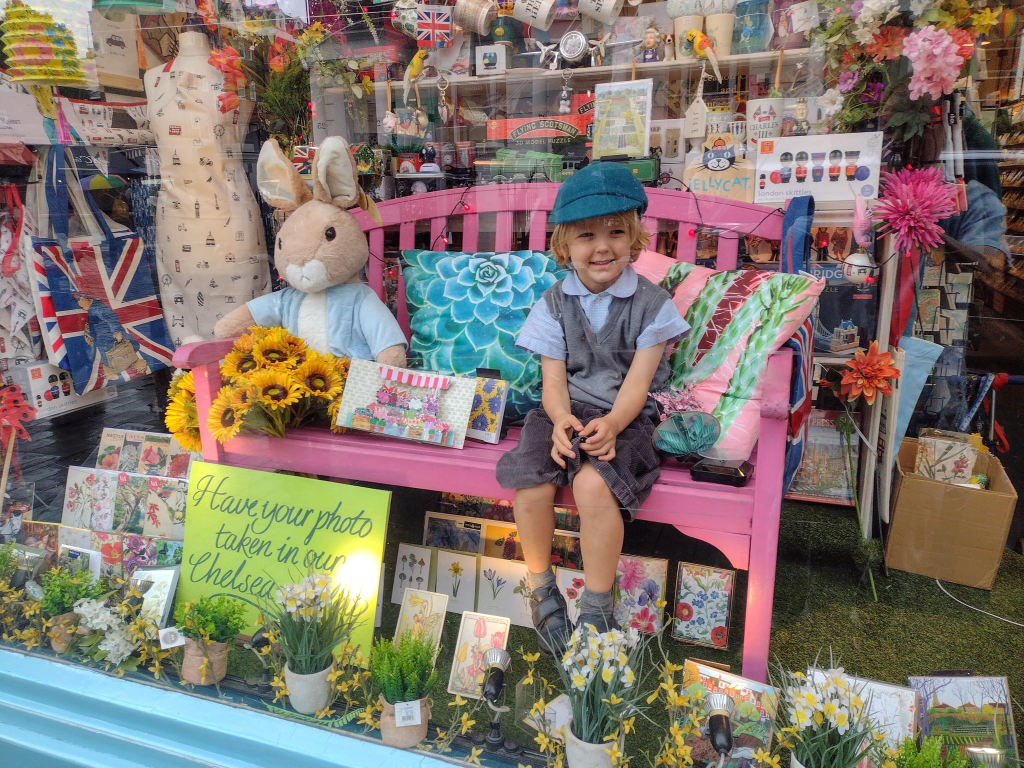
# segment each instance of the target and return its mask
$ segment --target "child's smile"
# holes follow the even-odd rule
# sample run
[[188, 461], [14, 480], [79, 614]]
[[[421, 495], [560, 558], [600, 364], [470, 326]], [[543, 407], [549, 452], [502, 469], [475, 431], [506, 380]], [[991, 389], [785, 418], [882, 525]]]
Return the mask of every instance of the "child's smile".
[[572, 239], [569, 250], [570, 262], [578, 277], [585, 287], [593, 293], [599, 293], [610, 287], [618, 278], [630, 262], [631, 241], [626, 230], [619, 222], [603, 220], [587, 220]]

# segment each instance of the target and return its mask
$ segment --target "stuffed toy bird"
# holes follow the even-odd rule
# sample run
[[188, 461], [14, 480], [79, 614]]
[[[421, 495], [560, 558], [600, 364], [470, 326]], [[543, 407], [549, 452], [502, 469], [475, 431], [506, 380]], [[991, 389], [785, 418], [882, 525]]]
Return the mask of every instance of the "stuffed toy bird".
[[691, 29], [686, 35], [687, 40], [692, 44], [695, 56], [699, 58], [704, 58], [710, 61], [716, 77], [719, 82], [722, 82], [720, 70], [710, 39], [703, 33], [696, 29]]
[[403, 100], [407, 105], [410, 90], [415, 82], [422, 76], [424, 65], [424, 61], [429, 52], [429, 49], [419, 49], [414, 55], [406, 69], [403, 80]]

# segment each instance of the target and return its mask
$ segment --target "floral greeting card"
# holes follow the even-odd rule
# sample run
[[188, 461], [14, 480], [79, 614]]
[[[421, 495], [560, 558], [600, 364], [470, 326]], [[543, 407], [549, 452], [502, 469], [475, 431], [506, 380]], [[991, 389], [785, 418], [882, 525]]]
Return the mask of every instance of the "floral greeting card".
[[447, 690], [451, 695], [459, 695], [480, 700], [482, 687], [487, 670], [483, 663], [483, 658], [487, 651], [493, 648], [505, 649], [511, 621], [507, 618], [466, 611], [463, 615], [456, 641], [455, 652]]
[[476, 391], [473, 399], [466, 437], [487, 443], [496, 444], [500, 441], [500, 436], [508, 390], [508, 382], [500, 379], [484, 378], [477, 378]]
[[156, 546], [152, 539], [142, 536], [129, 534], [122, 537], [122, 563], [124, 575], [130, 577], [138, 566], [157, 565], [157, 559]]
[[183, 479], [159, 478], [149, 478], [146, 515], [143, 530], [144, 536], [159, 537], [180, 540], [184, 539], [184, 527], [187, 496], [187, 481]]
[[478, 581], [477, 608], [479, 612], [510, 617], [511, 622], [519, 626], [533, 627], [529, 602], [530, 592], [527, 582], [527, 568], [525, 563], [484, 556], [480, 560], [480, 577]]
[[117, 478], [116, 473], [82, 467], [69, 467], [65, 489], [65, 495], [61, 523], [71, 527], [107, 531], [112, 530]]
[[406, 588], [421, 590], [429, 589], [432, 555], [432, 549], [403, 543], [399, 545], [396, 563], [391, 599], [392, 603], [402, 604]]
[[488, 557], [522, 561], [524, 556], [521, 545], [519, 541], [517, 528], [514, 524], [486, 523], [484, 527], [482, 554]]
[[94, 531], [92, 535], [91, 549], [99, 551], [102, 557], [101, 572], [106, 576], [115, 576], [119, 577], [123, 576], [122, 557], [122, 537], [119, 533], [98, 532]]
[[478, 555], [442, 550], [438, 550], [436, 554], [437, 563], [434, 590], [448, 596], [447, 610], [458, 613], [476, 610]]
[[46, 550], [46, 559], [52, 561], [56, 559], [59, 545], [58, 538], [60, 526], [56, 523], [50, 523], [34, 521], [27, 521], [21, 525], [18, 543]]
[[568, 616], [571, 623], [575, 624], [579, 617], [580, 611], [580, 602], [585, 589], [585, 577], [583, 571], [569, 568], [556, 568], [555, 573], [557, 586], [565, 599], [568, 607]]
[[175, 565], [181, 565], [182, 559], [183, 541], [178, 541], [155, 539], [156, 555], [156, 565], [160, 566]]
[[678, 563], [677, 586], [673, 617], [672, 635], [675, 639], [725, 650], [728, 646], [728, 635], [731, 604], [735, 579], [735, 571], [688, 563]]
[[655, 604], [665, 596], [667, 579], [668, 561], [664, 559], [637, 557], [624, 554], [620, 556], [614, 592], [614, 615], [621, 628], [633, 627], [643, 632], [654, 632], [661, 629], [663, 622], [663, 611]]
[[396, 644], [408, 633], [424, 636], [430, 639], [434, 647], [434, 656], [436, 657], [444, 625], [448, 600], [448, 595], [422, 590], [406, 589], [401, 607], [394, 637]]
[[92, 530], [71, 527], [61, 524], [58, 530], [58, 542], [60, 547], [69, 546], [81, 549], [90, 549], [92, 545]]

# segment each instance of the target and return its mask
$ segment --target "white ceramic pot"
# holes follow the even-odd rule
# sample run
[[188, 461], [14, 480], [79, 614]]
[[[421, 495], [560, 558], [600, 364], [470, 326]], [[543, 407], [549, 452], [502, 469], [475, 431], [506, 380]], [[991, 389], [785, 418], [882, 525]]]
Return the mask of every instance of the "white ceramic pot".
[[673, 31], [676, 47], [676, 54], [677, 58], [690, 58], [694, 57], [694, 52], [692, 43], [686, 37], [688, 32], [693, 29], [703, 31], [704, 18], [700, 15], [685, 15], [673, 18]]
[[704, 20], [705, 32], [709, 38], [716, 56], [720, 59], [731, 54], [732, 39], [735, 17], [734, 13], [719, 13], [705, 16]]
[[404, 749], [410, 749], [414, 747], [426, 738], [431, 711], [430, 698], [423, 698], [418, 701], [421, 722], [417, 725], [398, 726], [396, 722], [395, 705], [389, 703], [380, 695], [379, 700], [382, 707], [380, 719], [381, 740], [386, 745]]
[[[612, 742], [594, 744], [582, 741], [574, 736], [571, 719], [566, 730], [565, 751], [568, 768], [612, 768], [613, 764], [610, 755], [606, 750], [610, 750]], [[624, 746], [624, 737], [621, 733], [618, 742], [618, 748], [621, 755]]]
[[284, 677], [290, 704], [298, 712], [302, 714], [313, 714], [327, 706], [332, 696], [332, 688], [327, 679], [334, 667], [333, 662], [330, 667], [320, 672], [311, 674], [294, 674], [286, 664]]
[[685, 16], [701, 14], [701, 5], [700, 0], [668, 0], [667, 7], [667, 13], [670, 19], [674, 19]]
[[555, 18], [556, 6], [555, 0], [515, 0], [513, 8], [513, 17], [523, 23], [544, 31], [549, 30]]

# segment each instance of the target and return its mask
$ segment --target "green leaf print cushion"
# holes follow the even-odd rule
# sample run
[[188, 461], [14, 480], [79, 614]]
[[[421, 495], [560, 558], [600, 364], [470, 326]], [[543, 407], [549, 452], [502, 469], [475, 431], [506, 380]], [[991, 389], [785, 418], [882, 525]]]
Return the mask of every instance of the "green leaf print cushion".
[[406, 250], [401, 253], [405, 266], [403, 271], [412, 337], [410, 344], [410, 366], [456, 374], [475, 374], [477, 368], [496, 368], [511, 385], [505, 414], [508, 419], [520, 418], [541, 403], [541, 371], [538, 357], [515, 346], [515, 340], [530, 310], [561, 275], [553, 258], [545, 252], [529, 251], [470, 253], [421, 250]]

